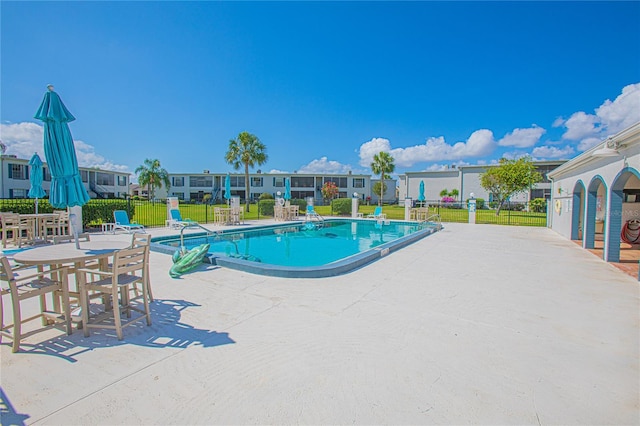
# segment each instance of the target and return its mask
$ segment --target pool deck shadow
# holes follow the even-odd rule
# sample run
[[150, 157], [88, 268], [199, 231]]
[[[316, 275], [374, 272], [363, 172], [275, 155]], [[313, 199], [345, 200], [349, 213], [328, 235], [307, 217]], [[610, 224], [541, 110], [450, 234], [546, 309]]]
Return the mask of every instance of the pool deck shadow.
[[[94, 332], [86, 339], [80, 329], [68, 337], [56, 329], [27, 338], [25, 350], [13, 355], [8, 340], [0, 344], [3, 424], [183, 424], [639, 424], [640, 293], [638, 281], [549, 229], [451, 223], [443, 230], [352, 272], [337, 277], [292, 279], [264, 276], [204, 265], [178, 279], [169, 278], [170, 256], [152, 252], [150, 269], [154, 296], [153, 325], [126, 328], [122, 342], [105, 332]], [[39, 356], [30, 348], [46, 347], [52, 356]], [[125, 235], [99, 235], [94, 238], [131, 238]], [[154, 235], [172, 232], [152, 229]]]

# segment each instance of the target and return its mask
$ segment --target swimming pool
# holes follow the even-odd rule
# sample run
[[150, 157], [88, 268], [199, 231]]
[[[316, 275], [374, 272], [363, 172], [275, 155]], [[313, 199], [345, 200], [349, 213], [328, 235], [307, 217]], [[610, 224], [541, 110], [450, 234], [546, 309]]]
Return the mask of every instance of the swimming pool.
[[[206, 243], [210, 244], [208, 260], [213, 264], [258, 274], [283, 277], [312, 278], [340, 275], [360, 267], [435, 232], [441, 228], [440, 224], [396, 221], [385, 221], [349, 219], [333, 219], [324, 221], [322, 225], [301, 222], [292, 224], [257, 227], [231, 230], [208, 235], [204, 233], [184, 235], [184, 244], [187, 249]], [[180, 236], [152, 238], [152, 250], [171, 253], [180, 247]]]

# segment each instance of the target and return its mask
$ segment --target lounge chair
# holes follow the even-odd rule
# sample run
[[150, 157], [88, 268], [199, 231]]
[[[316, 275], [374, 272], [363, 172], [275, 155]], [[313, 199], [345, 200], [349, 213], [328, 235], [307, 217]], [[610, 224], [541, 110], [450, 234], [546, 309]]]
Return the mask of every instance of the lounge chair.
[[377, 206], [372, 214], [370, 214], [366, 216], [367, 218], [380, 219], [386, 219], [386, 214], [382, 213], [382, 208], [381, 206]]
[[114, 216], [114, 232], [119, 229], [121, 229], [129, 233], [138, 232], [146, 233], [143, 225], [135, 223], [130, 222], [127, 212], [123, 210], [114, 210], [113, 214]]
[[198, 222], [193, 221], [190, 219], [182, 219], [179, 209], [171, 209], [170, 214], [171, 218], [167, 222], [168, 226], [175, 228], [188, 227], [199, 226]]
[[316, 218], [322, 218], [315, 210], [313, 205], [307, 205], [306, 210], [306, 217], [307, 219]]

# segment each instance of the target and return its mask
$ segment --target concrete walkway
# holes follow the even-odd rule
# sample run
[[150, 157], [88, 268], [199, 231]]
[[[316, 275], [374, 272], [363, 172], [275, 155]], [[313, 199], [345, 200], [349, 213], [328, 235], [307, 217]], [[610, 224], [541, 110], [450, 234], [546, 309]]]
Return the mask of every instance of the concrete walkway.
[[444, 230], [347, 275], [320, 279], [287, 279], [252, 275], [208, 265], [177, 280], [169, 279], [170, 256], [152, 253], [153, 325], [126, 328], [123, 342], [98, 330], [86, 339], [80, 331], [68, 337], [56, 330], [30, 337], [23, 351], [13, 355], [6, 341], [1, 346], [2, 424], [279, 424], [514, 424], [635, 425], [640, 424], [639, 385], [640, 369], [639, 282], [546, 228], [508, 227], [489, 225], [445, 224]]

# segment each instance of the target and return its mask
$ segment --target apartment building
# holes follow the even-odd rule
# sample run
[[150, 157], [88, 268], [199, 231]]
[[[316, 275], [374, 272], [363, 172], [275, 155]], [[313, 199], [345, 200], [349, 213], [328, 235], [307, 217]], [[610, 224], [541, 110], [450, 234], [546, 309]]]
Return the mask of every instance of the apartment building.
[[[268, 193], [275, 197], [285, 192], [285, 179], [290, 179], [291, 197], [297, 199], [314, 198], [319, 205], [322, 201], [321, 189], [326, 182], [334, 182], [339, 190], [338, 198], [352, 197], [356, 193], [359, 199], [365, 200], [368, 196], [373, 198], [371, 176], [358, 174], [304, 174], [300, 173], [286, 174], [262, 173], [258, 171], [249, 175], [249, 199], [254, 202], [264, 193]], [[205, 172], [201, 173], [169, 173], [171, 188], [160, 188], [156, 190], [156, 196], [162, 199], [168, 196], [175, 197], [181, 200], [200, 201], [209, 193], [214, 203], [224, 202], [224, 190], [226, 174]], [[245, 174], [230, 174], [231, 196], [239, 196], [243, 201], [246, 197]], [[394, 202], [396, 180], [387, 180], [387, 192], [390, 196], [385, 195], [385, 202]]]
[[[79, 171], [83, 182], [91, 198], [123, 198], [129, 193], [130, 174], [122, 172], [80, 167]], [[31, 183], [29, 178], [30, 174], [29, 160], [18, 158], [14, 155], [0, 155], [0, 198], [27, 198]], [[43, 188], [48, 195], [50, 188], [51, 177], [46, 162], [43, 167]]]

